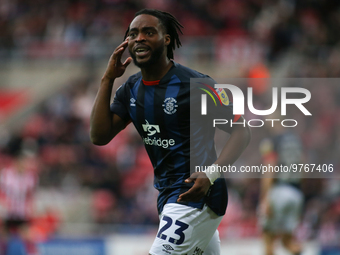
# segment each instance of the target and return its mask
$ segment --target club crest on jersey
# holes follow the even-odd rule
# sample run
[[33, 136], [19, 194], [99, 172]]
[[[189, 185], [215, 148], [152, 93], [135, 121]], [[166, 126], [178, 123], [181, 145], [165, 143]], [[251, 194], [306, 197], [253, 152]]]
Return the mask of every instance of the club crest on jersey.
[[163, 108], [164, 112], [170, 115], [175, 113], [177, 110], [178, 105], [177, 104], [177, 100], [175, 98], [171, 97], [164, 99], [164, 104], [161, 106], [165, 107]]

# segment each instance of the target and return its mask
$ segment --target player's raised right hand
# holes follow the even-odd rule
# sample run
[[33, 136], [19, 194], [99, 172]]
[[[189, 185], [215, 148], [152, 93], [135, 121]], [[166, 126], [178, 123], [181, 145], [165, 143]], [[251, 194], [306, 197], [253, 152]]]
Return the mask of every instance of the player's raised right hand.
[[117, 47], [111, 56], [105, 73], [103, 77], [112, 80], [119, 77], [123, 75], [125, 71], [127, 66], [132, 62], [132, 57], [128, 57], [122, 64], [121, 59], [122, 55], [128, 45], [128, 37], [126, 40]]

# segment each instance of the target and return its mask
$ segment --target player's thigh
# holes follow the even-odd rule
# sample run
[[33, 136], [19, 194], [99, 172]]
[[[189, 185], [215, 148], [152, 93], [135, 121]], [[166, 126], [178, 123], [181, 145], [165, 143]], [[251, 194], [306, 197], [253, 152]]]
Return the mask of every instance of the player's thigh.
[[221, 216], [217, 216], [209, 207], [205, 206], [202, 210], [174, 203], [166, 204], [160, 217], [160, 223], [157, 235], [150, 250], [150, 255], [183, 255], [185, 254], [190, 255], [195, 254], [197, 255], [202, 254], [212, 238], [222, 218]]

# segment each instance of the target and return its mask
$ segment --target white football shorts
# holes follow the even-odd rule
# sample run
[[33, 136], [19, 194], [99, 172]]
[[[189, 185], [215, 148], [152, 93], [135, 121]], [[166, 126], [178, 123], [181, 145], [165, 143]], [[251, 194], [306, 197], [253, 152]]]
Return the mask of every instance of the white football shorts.
[[204, 251], [204, 255], [220, 255], [220, 242], [217, 228], [221, 221], [223, 216], [216, 215], [206, 204], [203, 209], [199, 209], [175, 203], [170, 203], [165, 205], [160, 216], [160, 223], [157, 235], [149, 252], [152, 255], [202, 255]]
[[272, 211], [272, 215], [270, 217], [266, 217], [262, 216], [260, 219], [261, 224], [263, 229], [273, 233], [281, 234], [284, 233], [291, 233], [295, 230], [299, 223], [303, 204], [303, 196], [301, 191], [294, 187], [288, 184], [275, 184], [269, 193], [269, 200]]

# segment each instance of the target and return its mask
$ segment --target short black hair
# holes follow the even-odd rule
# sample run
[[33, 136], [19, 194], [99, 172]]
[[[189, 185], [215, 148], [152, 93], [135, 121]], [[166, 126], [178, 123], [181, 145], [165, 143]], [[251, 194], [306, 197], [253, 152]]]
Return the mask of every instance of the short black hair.
[[[177, 46], [178, 49], [181, 45], [181, 42], [179, 38], [179, 31], [182, 35], [183, 34], [181, 28], [184, 28], [183, 27], [175, 17], [171, 14], [170, 13], [157, 10], [153, 9], [143, 9], [135, 13], [135, 17], [136, 17], [142, 14], [146, 14], [154, 16], [159, 19], [159, 20], [165, 29], [165, 32], [170, 35], [170, 43], [167, 47], [167, 57], [170, 59], [174, 59], [173, 52]], [[124, 39], [125, 40], [128, 35], [129, 31], [129, 26], [125, 34]]]

